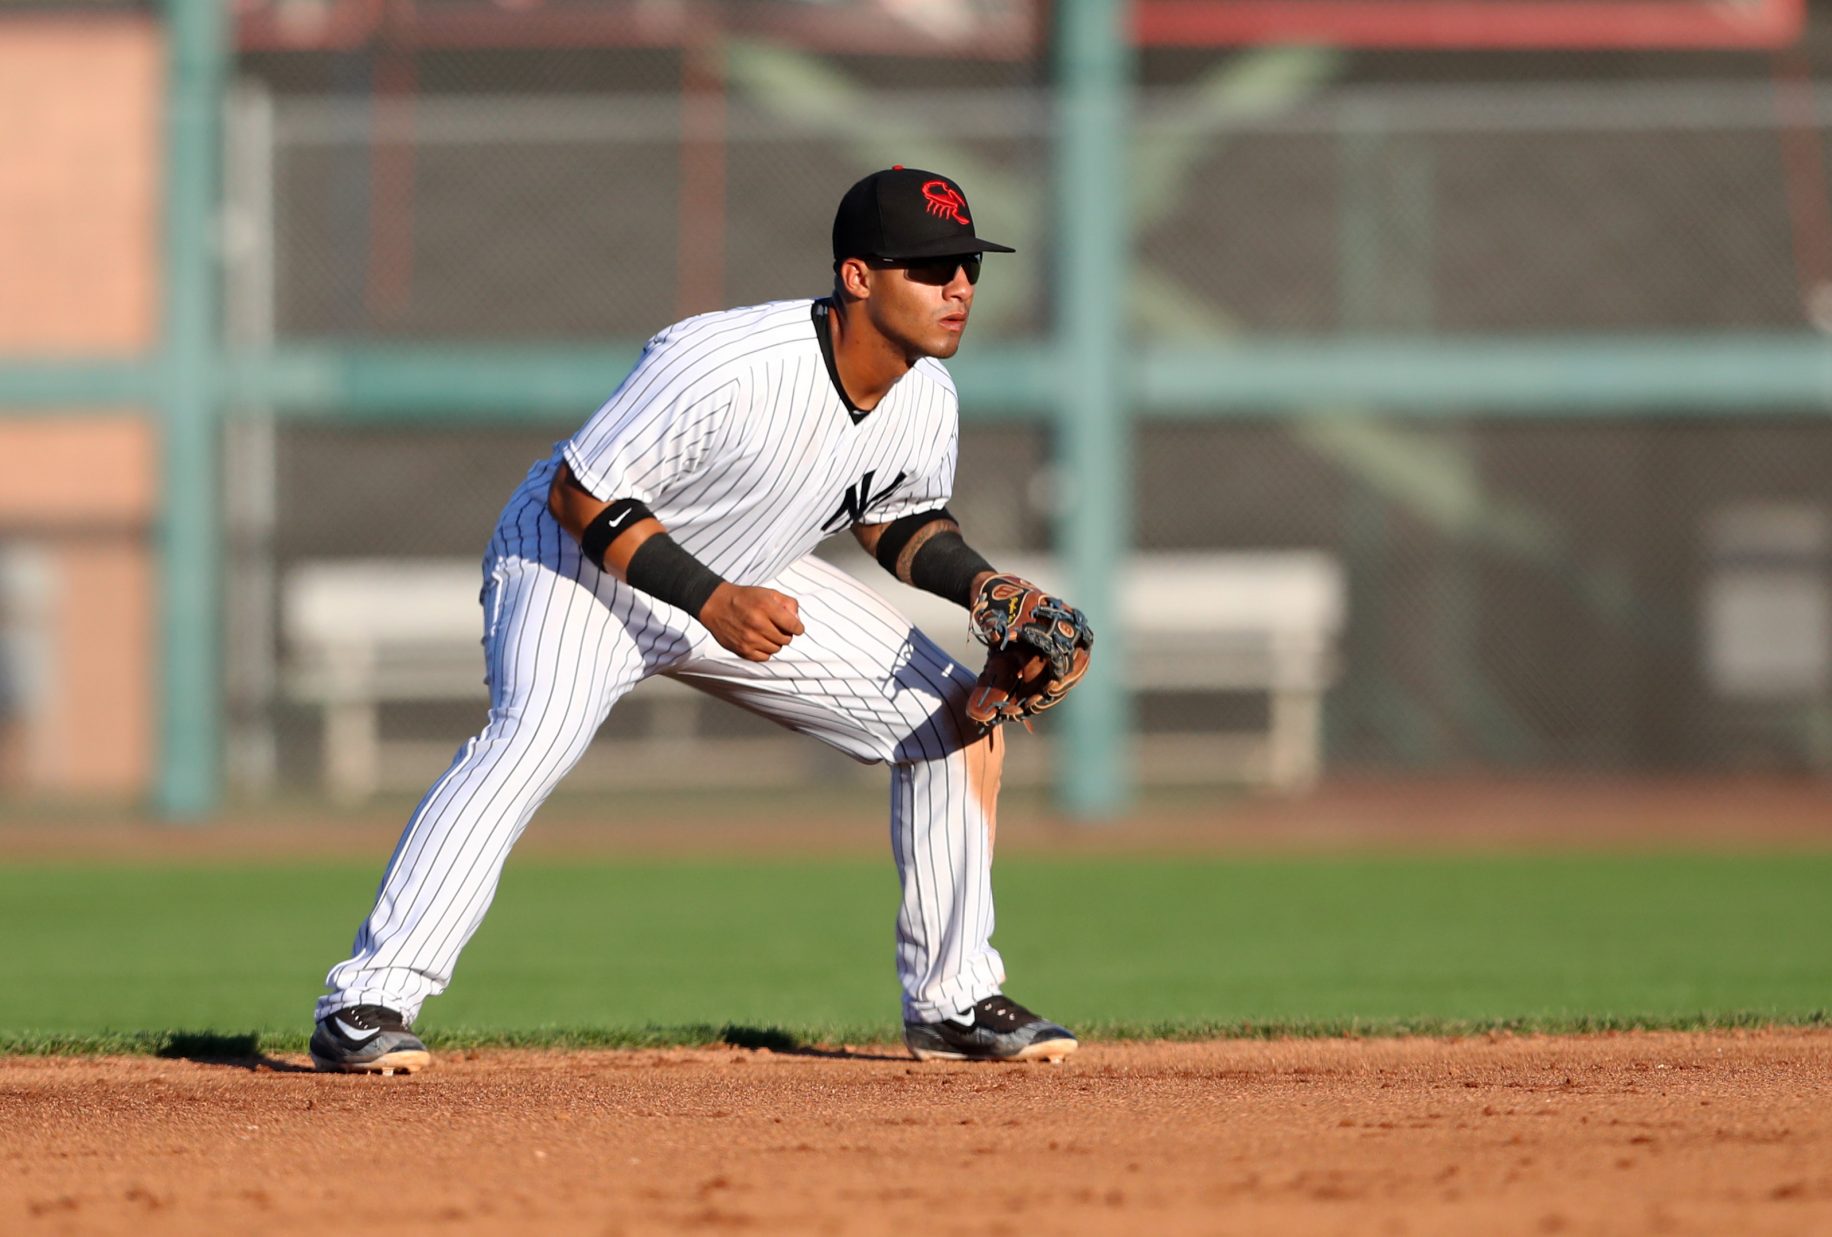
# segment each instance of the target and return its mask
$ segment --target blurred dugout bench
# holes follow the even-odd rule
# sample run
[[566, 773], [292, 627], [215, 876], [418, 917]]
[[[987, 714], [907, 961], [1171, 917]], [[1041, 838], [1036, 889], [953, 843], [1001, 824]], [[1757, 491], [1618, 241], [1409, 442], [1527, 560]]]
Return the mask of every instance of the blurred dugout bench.
[[[1238, 781], [1296, 794], [1313, 785], [1321, 773], [1322, 697], [1336, 673], [1347, 586], [1335, 557], [1317, 550], [1143, 553], [1120, 572], [1123, 642], [1097, 631], [1107, 649], [1124, 648], [1123, 679], [1135, 693], [1168, 695], [1252, 693], [1265, 697], [1264, 724], [1246, 733], [1217, 726], [1150, 735], [1137, 749], [1140, 776], [1149, 781]], [[474, 560], [308, 560], [286, 572], [282, 605], [285, 663], [281, 682], [288, 699], [322, 712], [322, 783], [327, 793], [341, 801], [359, 800], [383, 789], [407, 788], [384, 774], [383, 705], [487, 700], [482, 681], [480, 571]], [[705, 782], [710, 770], [726, 770], [738, 782], [755, 781], [762, 770], [793, 771], [775, 740], [714, 738], [701, 732], [702, 694], [663, 676], [639, 689], [633, 699], [649, 701], [650, 722], [639, 741], [619, 740], [617, 765], [632, 780]], [[965, 611], [939, 598], [902, 586], [861, 555], [846, 567], [897, 604], [913, 622], [965, 665], [977, 668], [984, 656], [967, 631]], [[1049, 587], [1061, 587], [1062, 573], [1046, 559], [999, 556], [999, 565]], [[424, 784], [442, 765], [434, 764], [411, 780]], [[442, 747], [448, 759], [461, 735]]]

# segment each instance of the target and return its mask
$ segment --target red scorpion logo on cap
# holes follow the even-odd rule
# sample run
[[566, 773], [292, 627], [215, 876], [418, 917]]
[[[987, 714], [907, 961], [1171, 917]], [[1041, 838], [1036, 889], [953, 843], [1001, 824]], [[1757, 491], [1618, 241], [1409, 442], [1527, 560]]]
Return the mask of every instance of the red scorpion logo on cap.
[[922, 184], [922, 192], [927, 202], [926, 208], [929, 213], [950, 218], [959, 225], [971, 225], [971, 219], [965, 214], [966, 201], [959, 191], [945, 181], [937, 179]]

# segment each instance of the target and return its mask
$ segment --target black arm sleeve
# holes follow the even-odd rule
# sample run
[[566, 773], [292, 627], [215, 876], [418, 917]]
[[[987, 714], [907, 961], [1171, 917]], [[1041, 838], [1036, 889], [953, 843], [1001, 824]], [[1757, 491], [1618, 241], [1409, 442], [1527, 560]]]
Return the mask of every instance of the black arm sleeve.
[[959, 531], [951, 530], [934, 535], [918, 549], [910, 563], [910, 583], [969, 608], [973, 602], [973, 581], [979, 574], [995, 570], [983, 557], [966, 544]]
[[[978, 574], [993, 570], [983, 557], [966, 544], [958, 529], [949, 529], [933, 535], [919, 546], [908, 565], [908, 583], [968, 607], [972, 602], [972, 582]], [[919, 532], [939, 520], [954, 522], [952, 514], [943, 508], [903, 517], [887, 526], [877, 542], [875, 554], [880, 564], [894, 575], [898, 575], [898, 564], [906, 547]]]
[[716, 588], [725, 581], [672, 539], [665, 532], [652, 535], [638, 547], [629, 562], [625, 575], [631, 586], [662, 601], [680, 608], [696, 618]]

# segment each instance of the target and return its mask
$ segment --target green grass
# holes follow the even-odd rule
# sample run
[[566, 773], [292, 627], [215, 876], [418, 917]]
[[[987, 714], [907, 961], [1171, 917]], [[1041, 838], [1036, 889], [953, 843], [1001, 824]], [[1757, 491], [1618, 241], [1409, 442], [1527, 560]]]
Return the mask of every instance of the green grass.
[[[1108, 1037], [1459, 1032], [1826, 1023], [1832, 992], [1832, 855], [1663, 856], [1085, 859], [1009, 859], [998, 870], [1000, 945], [1018, 998], [1085, 1031]], [[727, 1041], [754, 1044], [884, 1041], [897, 1029], [891, 929], [897, 887], [888, 861], [512, 863], [493, 911], [460, 963], [451, 992], [429, 1004], [420, 1024], [431, 1043], [609, 1046]], [[374, 889], [376, 866], [18, 866], [0, 873], [0, 1052], [128, 1051], [227, 1056], [301, 1049], [324, 970], [341, 957]]]

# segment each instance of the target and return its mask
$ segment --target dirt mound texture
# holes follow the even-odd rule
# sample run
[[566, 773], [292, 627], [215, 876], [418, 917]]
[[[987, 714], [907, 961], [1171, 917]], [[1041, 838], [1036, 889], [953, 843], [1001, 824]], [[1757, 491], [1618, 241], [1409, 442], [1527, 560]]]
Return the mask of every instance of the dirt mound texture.
[[487, 1051], [448, 1056], [420, 1076], [381, 1078], [312, 1075], [302, 1057], [230, 1064], [149, 1058], [0, 1060], [0, 1230], [12, 1232], [308, 1232], [348, 1221], [370, 1231], [637, 1234], [690, 1232], [947, 1233], [1803, 1233], [1832, 1231], [1832, 1034], [1812, 1030], [1739, 1033], [1087, 1045], [1064, 1066], [919, 1065], [886, 1048], [787, 1053], [731, 1049], [575, 1053]]

